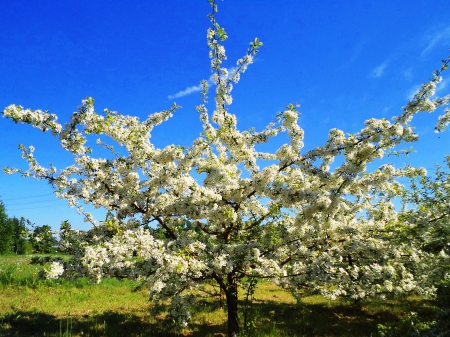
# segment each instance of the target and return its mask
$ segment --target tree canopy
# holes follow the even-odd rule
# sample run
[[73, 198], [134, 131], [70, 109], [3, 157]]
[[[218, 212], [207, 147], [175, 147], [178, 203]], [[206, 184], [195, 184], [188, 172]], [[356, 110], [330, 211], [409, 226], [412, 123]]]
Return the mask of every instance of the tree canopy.
[[28, 230], [26, 226], [26, 221], [23, 217], [19, 219], [15, 217], [11, 218], [7, 217], [6, 209], [3, 203], [0, 200], [0, 254], [12, 254], [10, 253], [19, 254], [24, 254], [27, 249], [27, 238]]

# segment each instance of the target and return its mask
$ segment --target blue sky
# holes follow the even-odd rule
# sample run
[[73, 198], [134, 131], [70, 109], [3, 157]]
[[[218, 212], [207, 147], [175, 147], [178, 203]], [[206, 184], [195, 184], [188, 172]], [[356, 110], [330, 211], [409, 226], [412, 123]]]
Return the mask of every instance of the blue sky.
[[[306, 149], [323, 144], [330, 129], [336, 127], [352, 134], [363, 127], [364, 119], [397, 116], [415, 89], [423, 83], [450, 53], [450, 20], [447, 1], [432, 0], [422, 1], [350, 1], [220, 0], [217, 21], [227, 30], [229, 38], [225, 44], [229, 68], [245, 53], [249, 42], [258, 37], [264, 44], [255, 60], [233, 91], [233, 104], [229, 110], [237, 115], [239, 129], [244, 130], [254, 126], [262, 130], [289, 102], [301, 104], [300, 124], [304, 128]], [[85, 96], [94, 96], [97, 112], [105, 108], [145, 118], [148, 114], [168, 108], [175, 101], [183, 107], [171, 120], [156, 130], [151, 138], [158, 147], [173, 144], [189, 145], [202, 130], [195, 109], [201, 95], [194, 88], [210, 75], [206, 33], [210, 8], [206, 0], [124, 1], [32, 1], [0, 1], [0, 109], [14, 103], [28, 108], [48, 110], [58, 115], [61, 122], [65, 122]], [[46, 182], [0, 174], [0, 199], [4, 202], [9, 216], [23, 216], [38, 225], [50, 224], [56, 230], [62, 220], [69, 220], [74, 227], [85, 229], [89, 227], [75, 211], [52, 195], [52, 189]], [[71, 163], [71, 157], [59, 148], [57, 140], [26, 125], [17, 125], [4, 118], [0, 118], [0, 166], [24, 167], [17, 144], [34, 145], [36, 157], [41, 164], [53, 163], [60, 168]], [[448, 154], [450, 136], [446, 133], [437, 135], [432, 131], [438, 115], [422, 115], [413, 122], [421, 138], [414, 146], [417, 152], [407, 158], [391, 159], [397, 165], [409, 163], [431, 169]], [[450, 80], [445, 80], [439, 87], [438, 96], [450, 92]], [[100, 221], [104, 214], [97, 213]]]

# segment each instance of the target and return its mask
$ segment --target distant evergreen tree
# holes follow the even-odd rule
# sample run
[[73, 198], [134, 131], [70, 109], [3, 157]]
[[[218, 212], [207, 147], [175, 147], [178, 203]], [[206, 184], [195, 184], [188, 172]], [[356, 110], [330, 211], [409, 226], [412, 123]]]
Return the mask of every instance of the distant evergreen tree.
[[15, 217], [9, 220], [12, 224], [13, 232], [13, 237], [12, 252], [18, 254], [25, 254], [30, 251], [30, 245], [27, 239], [28, 237], [28, 230], [26, 224], [26, 219], [22, 217], [19, 219]]
[[29, 221], [22, 217], [19, 219], [15, 217], [9, 218], [6, 213], [6, 209], [3, 203], [0, 200], [0, 254], [8, 254], [12, 253], [17, 254], [25, 254], [31, 252], [31, 246], [28, 240], [28, 235], [27, 220], [29, 224]]
[[6, 214], [6, 210], [4, 204], [0, 200], [0, 254], [11, 253], [14, 240], [13, 241], [14, 233], [13, 224]]

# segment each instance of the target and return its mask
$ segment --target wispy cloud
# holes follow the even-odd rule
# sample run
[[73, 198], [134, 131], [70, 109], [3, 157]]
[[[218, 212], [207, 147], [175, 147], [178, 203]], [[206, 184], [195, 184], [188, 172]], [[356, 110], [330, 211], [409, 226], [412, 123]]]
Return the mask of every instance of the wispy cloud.
[[444, 79], [437, 85], [436, 90], [437, 93], [441, 92], [442, 90], [446, 88], [449, 83], [449, 79], [447, 78], [448, 79]]
[[387, 106], [382, 109], [382, 113], [385, 114], [386, 114], [391, 110], [393, 106], [391, 105], [392, 106]]
[[373, 69], [371, 73], [371, 77], [379, 78], [380, 77], [384, 74], [384, 71], [387, 66], [387, 62], [385, 62], [383, 63], [377, 67]]
[[403, 73], [403, 77], [404, 76], [406, 80], [411, 81], [414, 76], [411, 68], [406, 69]]
[[426, 47], [423, 50], [421, 54], [423, 56], [432, 50], [435, 46], [440, 44], [444, 44], [448, 45], [450, 42], [450, 26], [447, 27], [443, 29], [439, 29], [439, 31], [433, 34], [429, 37], [427, 38], [428, 42]]
[[177, 92], [176, 94], [170, 95], [168, 97], [169, 100], [178, 98], [183, 97], [189, 95], [193, 93], [200, 92], [202, 89], [201, 83], [200, 85], [188, 87], [184, 90]]
[[[171, 95], [167, 95], [169, 100], [178, 98], [186, 96], [195, 93], [199, 92], [202, 90], [202, 86], [203, 85], [199, 84], [198, 85], [187, 87], [187, 88], [176, 93]], [[224, 75], [226, 77], [233, 74], [236, 70], [236, 69], [237, 68], [234, 67], [227, 69], [229, 75], [228, 76]], [[211, 76], [207, 81], [208, 86], [212, 86], [214, 83]]]
[[421, 87], [421, 85], [415, 85], [413, 86], [409, 89], [407, 94], [406, 97], [408, 100], [412, 100], [414, 96], [418, 91]]
[[[408, 91], [406, 97], [409, 100], [413, 99], [414, 95], [418, 92], [422, 85], [413, 85]], [[449, 79], [445, 79], [441, 81], [441, 82], [437, 84], [436, 89], [436, 94], [438, 94], [442, 92], [447, 86], [450, 82], [450, 80]]]
[[342, 67], [344, 69], [346, 69], [351, 66], [354, 62], [360, 55], [365, 46], [368, 42], [368, 40], [366, 39], [361, 41], [353, 48], [351, 56], [350, 56]]

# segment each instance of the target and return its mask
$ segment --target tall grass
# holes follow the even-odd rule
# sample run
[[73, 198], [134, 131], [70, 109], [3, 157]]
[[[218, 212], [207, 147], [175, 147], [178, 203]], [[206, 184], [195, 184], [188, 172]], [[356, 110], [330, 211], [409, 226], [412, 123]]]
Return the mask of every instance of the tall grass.
[[38, 282], [37, 276], [38, 272], [38, 267], [29, 264], [30, 256], [26, 256], [22, 255], [19, 256], [15, 255], [9, 255], [5, 256], [0, 256], [0, 287], [24, 286], [29, 287], [33, 287], [37, 286]]
[[[154, 336], [226, 336], [226, 313], [219, 300], [207, 298], [198, 301], [192, 312], [192, 320], [188, 327], [181, 329], [174, 324], [168, 313], [168, 309], [164, 304], [157, 306], [149, 301], [147, 292], [139, 287], [137, 282], [112, 279], [103, 281], [99, 284], [92, 284], [86, 278], [69, 281], [44, 281], [36, 279], [38, 268], [28, 263], [31, 257], [0, 256], [0, 337], [13, 336], [85, 337]], [[329, 301], [315, 293], [305, 293], [299, 304], [290, 293], [270, 282], [259, 282], [252, 297], [251, 306], [244, 295], [240, 298], [241, 309], [247, 305], [248, 311], [245, 317], [241, 311], [241, 322], [248, 321], [245, 332], [248, 337], [319, 336], [377, 336], [379, 323], [385, 326], [402, 320], [413, 310], [422, 318], [433, 317], [437, 309], [435, 303], [417, 298], [409, 298], [403, 301], [395, 300], [374, 300], [366, 301], [357, 306], [346, 300]]]

